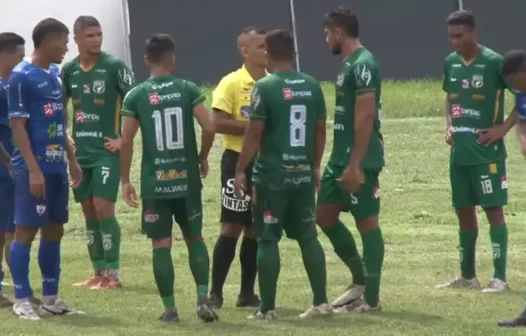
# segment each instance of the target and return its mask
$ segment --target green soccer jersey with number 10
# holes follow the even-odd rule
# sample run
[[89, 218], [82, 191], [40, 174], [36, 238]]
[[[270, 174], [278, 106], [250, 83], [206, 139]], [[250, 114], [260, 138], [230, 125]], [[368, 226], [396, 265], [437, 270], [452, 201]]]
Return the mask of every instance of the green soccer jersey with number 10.
[[183, 198], [188, 196], [189, 189], [201, 188], [201, 184], [193, 112], [194, 107], [204, 102], [205, 98], [199, 88], [192, 82], [170, 76], [164, 76], [149, 79], [133, 88], [124, 99], [122, 111], [122, 116], [135, 118], [139, 122], [142, 138], [141, 187], [141, 198], [146, 199], [162, 199]]
[[120, 58], [107, 53], [102, 52], [98, 61], [88, 72], [81, 68], [79, 56], [72, 60], [63, 66], [62, 70], [63, 86], [66, 97], [71, 99], [73, 110], [73, 136], [76, 146], [76, 153], [80, 167], [87, 168], [118, 162], [118, 155], [111, 153], [105, 149], [105, 137], [116, 138], [120, 135], [120, 114], [122, 99], [135, 84], [135, 80], [133, 74]]
[[316, 79], [306, 74], [295, 71], [289, 72], [278, 72], [257, 81], [252, 93], [252, 108], [250, 120], [264, 122], [264, 132], [260, 144], [259, 155], [255, 161], [253, 178], [256, 185], [264, 185], [271, 190], [283, 190], [313, 187], [313, 169], [316, 134], [315, 133], [317, 120], [326, 120], [326, 109], [323, 94], [320, 86]]
[[443, 89], [447, 94], [449, 105], [449, 111], [452, 122], [454, 144], [451, 149], [450, 161], [452, 165], [476, 165], [497, 162], [506, 158], [506, 151], [503, 138], [490, 146], [482, 145], [477, 142], [479, 135], [479, 130], [491, 127], [496, 124], [502, 124], [504, 117], [504, 91], [507, 87], [506, 83], [502, 76], [501, 70], [503, 59], [501, 55], [486, 47], [481, 47], [478, 56], [468, 64], [463, 60], [462, 56], [455, 52], [451, 53], [445, 60], [443, 84]]
[[333, 165], [343, 167], [347, 165], [355, 145], [355, 109], [356, 101], [358, 96], [371, 93], [375, 95], [376, 107], [376, 113], [367, 151], [361, 165], [362, 169], [382, 169], [384, 165], [384, 154], [382, 134], [380, 130], [381, 122], [381, 81], [378, 66], [374, 57], [368, 50], [363, 47], [357, 50], [344, 61], [337, 79], [336, 86], [336, 99], [334, 121], [334, 136], [332, 152], [329, 163]]

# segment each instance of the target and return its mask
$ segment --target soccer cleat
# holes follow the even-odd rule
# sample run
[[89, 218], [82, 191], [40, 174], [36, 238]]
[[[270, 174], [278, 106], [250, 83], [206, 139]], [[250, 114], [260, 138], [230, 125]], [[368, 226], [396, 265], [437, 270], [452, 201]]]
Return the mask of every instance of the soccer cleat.
[[517, 327], [526, 327], [526, 316], [523, 316], [521, 315], [510, 321], [499, 321], [498, 324], [499, 327], [506, 327], [510, 328]]
[[200, 320], [207, 323], [216, 321], [220, 318], [218, 316], [213, 309], [211, 304], [210, 301], [207, 296], [202, 296], [204, 297], [199, 297], [198, 300], [197, 315]]
[[460, 277], [451, 281], [437, 286], [437, 288], [463, 288], [476, 289], [480, 289], [481, 287], [479, 280], [475, 277], [471, 279], [467, 279], [462, 277]]
[[98, 283], [89, 289], [96, 290], [113, 289], [117, 289], [122, 287], [121, 283], [119, 281], [115, 281], [107, 277], [103, 277]]
[[332, 304], [332, 306], [336, 308], [339, 307], [351, 304], [354, 301], [361, 298], [363, 296], [364, 290], [364, 286], [362, 285], [352, 284], [354, 285], [349, 286], [345, 293], [343, 294], [335, 300]]
[[25, 320], [33, 321], [37, 321], [41, 319], [40, 318], [32, 304], [28, 301], [26, 301], [21, 303], [17, 303], [13, 305], [13, 313], [19, 318]]
[[2, 293], [0, 291], [0, 307], [11, 307], [15, 304], [13, 302]]
[[370, 306], [368, 303], [367, 305], [366, 301], [362, 298], [359, 299], [354, 301], [348, 305], [343, 306], [335, 309], [334, 310], [335, 313], [369, 313], [380, 312], [382, 309], [380, 304], [379, 303], [375, 306]]
[[257, 295], [247, 296], [243, 296], [239, 295], [236, 304], [236, 308], [256, 307], [260, 307], [260, 300], [258, 296]]
[[74, 283], [72, 287], [91, 288], [97, 285], [98, 284], [103, 280], [103, 276], [97, 275], [93, 275], [84, 281], [78, 283]]
[[482, 293], [500, 293], [505, 292], [510, 290], [508, 284], [504, 281], [500, 279], [496, 278], [492, 278], [489, 282], [488, 286], [482, 290]]
[[159, 318], [160, 321], [167, 323], [176, 323], [180, 322], [180, 319], [178, 314], [177, 309], [173, 308], [173, 309], [166, 310]]
[[60, 299], [56, 299], [54, 303], [50, 305], [44, 303], [40, 306], [39, 310], [41, 315], [52, 315], [56, 316], [65, 315], [86, 315], [86, 313], [85, 312], [73, 310], [69, 308], [65, 302]]
[[322, 304], [317, 306], [314, 306], [309, 309], [305, 312], [299, 315], [300, 318], [304, 319], [318, 317], [323, 317], [331, 315], [333, 313], [333, 309], [329, 304], [325, 303]]
[[219, 310], [222, 308], [224, 300], [223, 297], [220, 296], [216, 294], [212, 294], [212, 292], [209, 297], [209, 301], [211, 305], [214, 309]]
[[258, 320], [275, 320], [277, 319], [277, 315], [275, 311], [276, 310], [270, 310], [265, 313], [263, 313], [258, 309], [254, 314], [248, 317], [249, 319]]

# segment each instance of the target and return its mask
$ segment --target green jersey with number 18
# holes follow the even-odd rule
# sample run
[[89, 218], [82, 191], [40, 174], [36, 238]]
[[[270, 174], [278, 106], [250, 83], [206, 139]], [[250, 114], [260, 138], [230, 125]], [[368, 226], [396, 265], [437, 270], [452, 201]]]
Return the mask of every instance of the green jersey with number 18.
[[313, 170], [316, 133], [316, 124], [318, 120], [326, 120], [326, 110], [324, 97], [320, 86], [316, 79], [306, 74], [295, 71], [288, 72], [278, 72], [257, 81], [252, 93], [252, 108], [250, 120], [264, 122], [264, 129], [259, 150], [259, 155], [255, 161], [253, 178], [256, 185], [263, 185], [272, 190], [282, 190], [304, 188], [313, 189]]
[[367, 151], [365, 156], [361, 163], [362, 169], [381, 169], [384, 165], [384, 152], [382, 135], [380, 130], [381, 122], [381, 82], [378, 65], [373, 55], [363, 47], [357, 50], [344, 61], [337, 79], [336, 86], [336, 99], [334, 121], [334, 133], [333, 148], [329, 163], [334, 165], [343, 167], [347, 165], [355, 145], [355, 108], [357, 97], [361, 95], [370, 93], [374, 94], [376, 103], [376, 113]]
[[121, 116], [134, 118], [139, 122], [142, 138], [141, 195], [142, 199], [156, 199], [183, 198], [188, 196], [189, 189], [202, 188], [200, 174], [193, 111], [194, 107], [204, 102], [205, 98], [200, 89], [192, 82], [170, 76], [163, 76], [149, 79], [138, 85], [128, 93], [124, 100]]
[[62, 73], [64, 91], [67, 98], [71, 98], [73, 109], [73, 136], [76, 146], [76, 153], [80, 166], [86, 168], [119, 162], [118, 155], [111, 153], [105, 149], [105, 137], [116, 138], [120, 135], [120, 114], [122, 99], [135, 84], [135, 80], [133, 74], [120, 58], [107, 53], [102, 52], [97, 63], [88, 71], [83, 70], [80, 64], [80, 58], [77, 57], [63, 66]]

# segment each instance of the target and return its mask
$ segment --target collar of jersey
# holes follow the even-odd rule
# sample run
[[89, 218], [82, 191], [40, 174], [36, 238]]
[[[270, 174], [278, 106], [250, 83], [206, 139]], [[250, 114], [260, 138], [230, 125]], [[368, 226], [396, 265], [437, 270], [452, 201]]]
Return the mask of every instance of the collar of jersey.
[[[240, 69], [240, 73], [241, 79], [245, 82], [249, 84], [254, 84], [255, 82], [254, 80], [246, 68], [245, 64], [244, 66], [243, 64], [242, 67]], [[269, 75], [269, 73], [265, 70], [266, 75]]]

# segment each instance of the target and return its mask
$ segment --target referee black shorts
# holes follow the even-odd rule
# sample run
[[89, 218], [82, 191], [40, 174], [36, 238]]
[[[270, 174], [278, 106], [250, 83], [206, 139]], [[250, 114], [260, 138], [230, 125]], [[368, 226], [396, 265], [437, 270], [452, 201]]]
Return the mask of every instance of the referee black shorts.
[[221, 222], [224, 223], [241, 224], [245, 226], [251, 226], [252, 222], [251, 201], [252, 175], [252, 163], [245, 169], [247, 189], [243, 198], [236, 198], [234, 194], [234, 183], [236, 167], [240, 153], [227, 149], [226, 149], [222, 155], [221, 164], [221, 199], [222, 203], [221, 216]]

